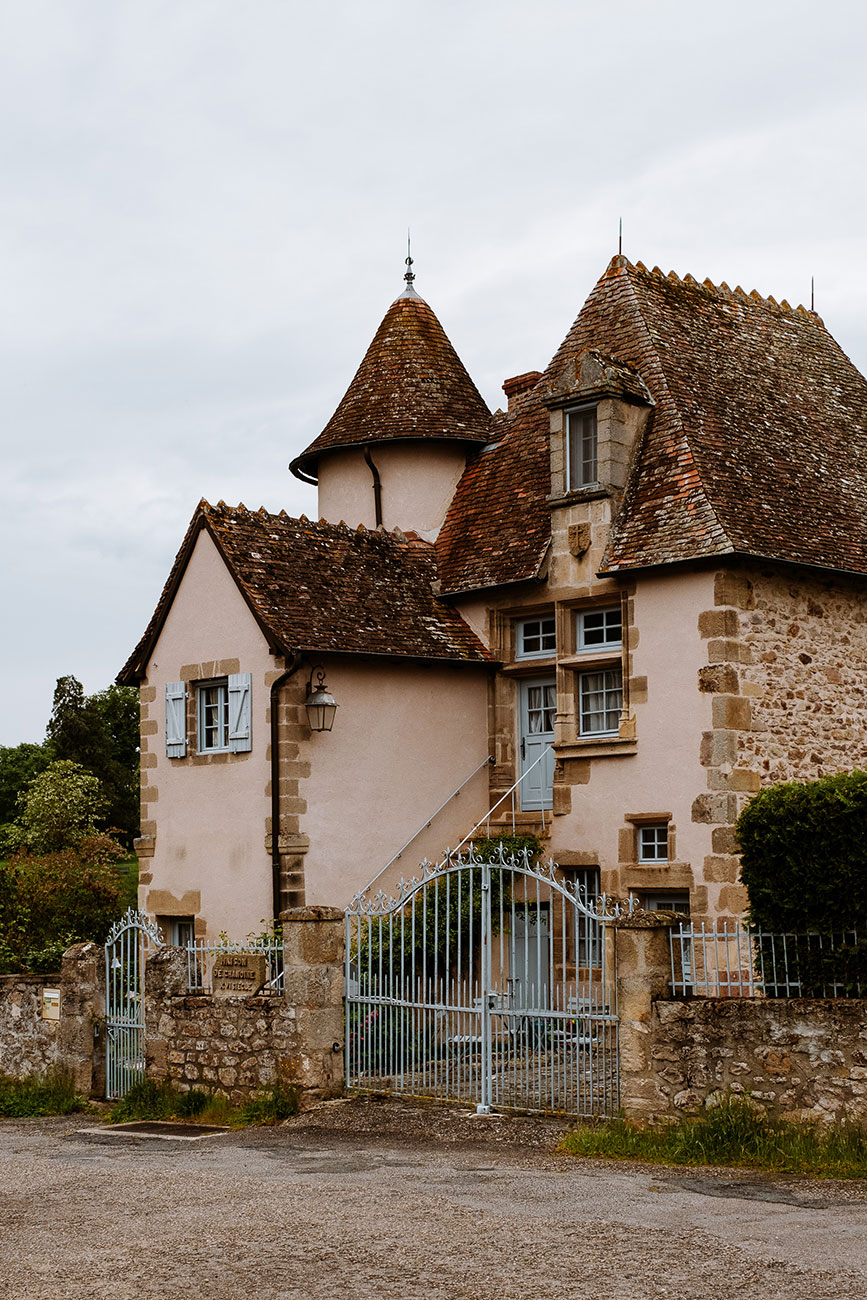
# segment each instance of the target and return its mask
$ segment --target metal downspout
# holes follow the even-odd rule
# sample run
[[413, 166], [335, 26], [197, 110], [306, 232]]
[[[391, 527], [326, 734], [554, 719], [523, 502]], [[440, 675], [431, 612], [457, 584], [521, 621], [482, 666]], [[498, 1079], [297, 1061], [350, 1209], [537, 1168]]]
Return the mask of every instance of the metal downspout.
[[363, 449], [363, 458], [371, 471], [373, 479], [373, 483], [375, 518], [375, 527], [381, 527], [383, 522], [382, 509], [382, 488], [380, 476], [377, 468], [372, 459], [369, 446], [365, 445]]
[[280, 690], [301, 666], [303, 657], [298, 651], [291, 651], [291, 666], [272, 682], [270, 690], [271, 793], [271, 821], [272, 903], [275, 924], [279, 919], [281, 909], [281, 870], [279, 840], [280, 816], [280, 764], [279, 741], [279, 720], [278, 715]]

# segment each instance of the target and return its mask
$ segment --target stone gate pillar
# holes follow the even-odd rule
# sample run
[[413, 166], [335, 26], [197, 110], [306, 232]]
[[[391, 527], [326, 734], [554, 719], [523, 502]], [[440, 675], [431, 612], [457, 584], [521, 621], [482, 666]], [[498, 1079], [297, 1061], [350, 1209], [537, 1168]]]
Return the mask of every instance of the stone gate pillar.
[[284, 945], [284, 994], [287, 1004], [294, 1008], [297, 1028], [299, 1083], [304, 1091], [315, 1096], [338, 1092], [344, 1085], [344, 1019], [343, 1002], [345, 934], [345, 916], [341, 909], [323, 906], [308, 906], [287, 909], [282, 914]]
[[652, 1013], [654, 1001], [667, 995], [671, 976], [670, 929], [683, 918], [673, 913], [638, 911], [613, 920], [619, 1021], [620, 1105], [626, 1119], [641, 1121], [653, 1119], [667, 1108], [656, 1094], [656, 1087], [650, 1067], [653, 1042]]
[[105, 1085], [105, 952], [103, 946], [90, 942], [76, 943], [65, 952], [62, 959], [60, 988], [61, 994], [58, 1034], [58, 1064], [72, 1075], [76, 1091], [87, 1097], [104, 1095]]

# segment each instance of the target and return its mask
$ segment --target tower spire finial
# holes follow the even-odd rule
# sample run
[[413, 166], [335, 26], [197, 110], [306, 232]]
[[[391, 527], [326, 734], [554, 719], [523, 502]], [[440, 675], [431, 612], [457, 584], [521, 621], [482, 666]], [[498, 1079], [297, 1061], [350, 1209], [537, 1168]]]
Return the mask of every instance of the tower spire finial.
[[410, 289], [416, 276], [412, 271], [413, 260], [411, 254], [410, 230], [408, 227], [407, 236], [407, 255], [405, 262], [407, 270], [403, 277]]

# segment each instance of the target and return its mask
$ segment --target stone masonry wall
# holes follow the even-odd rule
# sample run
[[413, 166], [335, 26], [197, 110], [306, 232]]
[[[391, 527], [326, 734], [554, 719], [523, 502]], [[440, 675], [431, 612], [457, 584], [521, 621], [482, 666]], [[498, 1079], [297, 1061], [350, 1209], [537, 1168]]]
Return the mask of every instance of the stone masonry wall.
[[702, 735], [701, 761], [706, 770], [707, 792], [695, 798], [692, 820], [710, 825], [711, 853], [705, 857], [702, 874], [708, 890], [708, 916], [741, 914], [747, 907], [746, 892], [740, 883], [735, 822], [746, 801], [762, 787], [786, 780], [807, 780], [867, 765], [867, 614], [863, 586], [839, 576], [833, 580], [772, 567], [732, 568], [715, 574], [714, 607], [701, 613], [698, 629], [707, 646], [708, 665], [699, 671], [699, 690], [712, 696], [712, 730]]
[[56, 1063], [59, 1022], [42, 1019], [42, 996], [44, 987], [59, 988], [60, 976], [6, 975], [0, 977], [0, 1074], [19, 1078], [29, 1074], [41, 1074]]
[[692, 1112], [723, 1094], [747, 1094], [755, 1104], [774, 1118], [796, 1121], [835, 1122], [846, 1119], [867, 1122], [867, 1002], [862, 1000], [756, 999], [726, 999], [660, 1000], [654, 1003], [649, 1029], [649, 1097], [656, 1118]]
[[172, 1080], [183, 1092], [195, 1088], [223, 1093], [237, 1104], [279, 1079], [298, 1085], [303, 1104], [343, 1089], [343, 913], [336, 909], [311, 906], [284, 912], [284, 993], [261, 996], [216, 996], [187, 993], [188, 966], [186, 949], [166, 947], [149, 957], [145, 978], [145, 1003], [147, 1070], [149, 1077]]

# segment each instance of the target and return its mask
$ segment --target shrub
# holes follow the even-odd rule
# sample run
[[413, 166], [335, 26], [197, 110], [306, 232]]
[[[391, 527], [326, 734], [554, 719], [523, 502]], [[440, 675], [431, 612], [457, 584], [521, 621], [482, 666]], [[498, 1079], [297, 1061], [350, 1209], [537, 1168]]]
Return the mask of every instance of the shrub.
[[754, 797], [741, 814], [736, 827], [742, 851], [741, 875], [748, 892], [751, 923], [770, 931], [841, 931], [863, 925], [867, 916], [867, 772], [857, 771], [850, 774], [825, 777], [810, 783], [789, 782], [765, 789]]

